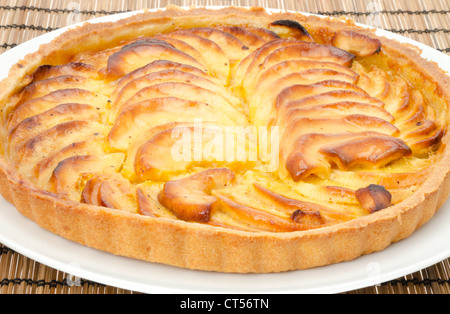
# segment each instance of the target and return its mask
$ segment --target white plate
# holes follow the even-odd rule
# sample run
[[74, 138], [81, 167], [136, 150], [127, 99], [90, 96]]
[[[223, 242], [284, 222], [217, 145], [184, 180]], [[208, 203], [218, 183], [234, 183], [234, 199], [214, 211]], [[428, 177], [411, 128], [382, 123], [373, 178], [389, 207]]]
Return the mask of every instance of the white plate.
[[[254, 294], [267, 293], [274, 294], [339, 293], [369, 287], [401, 277], [431, 266], [450, 257], [450, 229], [448, 225], [450, 221], [450, 201], [445, 204], [432, 220], [408, 238], [391, 246], [384, 251], [359, 258], [353, 261], [309, 270], [272, 274], [227, 274], [188, 270], [121, 257], [95, 250], [64, 239], [40, 228], [35, 223], [20, 215], [12, 205], [0, 197], [0, 242], [17, 252], [45, 265], [75, 276], [66, 279], [76, 284], [78, 277], [111, 286], [143, 293], [175, 293], [214, 294], [221, 293]], [[40, 44], [48, 42], [68, 29], [64, 28], [29, 41], [0, 55], [0, 79], [5, 77], [10, 66], [17, 62], [27, 54], [36, 51]], [[379, 35], [416, 45], [423, 50], [423, 57], [436, 61], [445, 71], [450, 72], [450, 58], [444, 54], [424, 45], [398, 35], [378, 30]], [[136, 13], [133, 12], [104, 17], [89, 22], [114, 21]]]

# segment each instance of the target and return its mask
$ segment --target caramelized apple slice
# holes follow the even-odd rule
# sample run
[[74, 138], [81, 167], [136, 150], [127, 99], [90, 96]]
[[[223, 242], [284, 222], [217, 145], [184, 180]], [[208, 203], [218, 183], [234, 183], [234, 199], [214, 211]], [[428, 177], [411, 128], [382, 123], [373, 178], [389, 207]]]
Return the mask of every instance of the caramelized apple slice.
[[244, 45], [244, 46], [248, 48], [248, 52], [251, 52], [255, 50], [267, 42], [265, 41], [268, 41], [262, 38], [257, 34], [248, 29], [243, 27], [233, 26], [221, 26], [223, 27], [218, 27], [219, 30], [226, 32], [232, 35], [240, 40]]
[[117, 98], [114, 102], [114, 107], [119, 108], [139, 91], [146, 87], [166, 82], [178, 82], [190, 84], [201, 87], [217, 94], [227, 100], [235, 106], [238, 107], [241, 105], [241, 101], [237, 98], [233, 96], [223, 87], [214, 83], [214, 82], [208, 79], [185, 72], [174, 69], [168, 70], [152, 73], [135, 79], [126, 84], [118, 94]]
[[292, 101], [297, 101], [301, 99], [308, 97], [316, 96], [321, 97], [320, 95], [325, 93], [332, 92], [336, 92], [341, 91], [341, 93], [345, 93], [352, 92], [357, 93], [368, 96], [366, 92], [360, 88], [353, 84], [342, 81], [329, 80], [325, 80], [315, 84], [307, 85], [303, 85], [299, 84], [290, 86], [285, 88], [277, 97], [275, 105], [277, 109], [278, 108], [284, 106]]
[[353, 139], [342, 143], [330, 145], [321, 148], [320, 151], [322, 154], [326, 155], [327, 159], [331, 161], [338, 166], [339, 169], [346, 170], [354, 168], [355, 166], [362, 167], [369, 167], [380, 168], [402, 157], [411, 155], [412, 151], [404, 142], [397, 138], [383, 136], [385, 137], [374, 137], [357, 139]]
[[221, 47], [228, 59], [231, 64], [233, 64], [242, 59], [248, 54], [249, 47], [245, 46], [245, 44], [239, 39], [233, 35], [215, 28], [203, 27], [199, 28], [194, 28], [187, 30], [190, 32], [198, 36], [205, 38], [214, 42], [220, 47]]
[[95, 136], [87, 140], [73, 143], [64, 148], [49, 155], [45, 158], [36, 164], [33, 168], [33, 172], [36, 176], [38, 184], [44, 188], [49, 189], [48, 183], [52, 175], [54, 170], [58, 165], [62, 161], [68, 158], [76, 156], [89, 155], [100, 155], [104, 154], [104, 144], [99, 136]]
[[95, 137], [99, 135], [104, 135], [108, 128], [101, 124], [88, 121], [70, 121], [57, 125], [52, 128], [40, 133], [26, 142], [20, 143], [20, 145], [11, 148], [9, 153], [11, 158], [24, 167], [32, 166], [34, 164], [47, 157], [49, 153], [59, 150], [73, 143]]
[[142, 40], [138, 40], [125, 46], [119, 51], [111, 55], [108, 60], [108, 64], [106, 72], [107, 76], [110, 80], [115, 80], [153, 61], [160, 60], [168, 60], [186, 64], [196, 67], [202, 68], [201, 64], [191, 56], [175, 48], [171, 45], [164, 41], [155, 39], [144, 39]]
[[167, 182], [158, 197], [160, 203], [167, 208], [174, 212], [176, 216], [180, 219], [187, 221], [208, 222], [210, 218], [212, 207], [217, 201], [216, 197], [211, 195], [212, 190], [224, 188], [226, 186], [232, 184], [235, 179], [234, 173], [230, 170], [226, 168], [217, 168], [204, 171], [183, 179]]
[[9, 132], [17, 126], [22, 121], [49, 110], [63, 104], [72, 103], [89, 104], [93, 106], [97, 109], [102, 110], [106, 107], [108, 99], [104, 96], [92, 92], [87, 90], [75, 88], [76, 89], [65, 89], [57, 90], [46, 95], [24, 103], [15, 109], [13, 113], [9, 117], [7, 124], [8, 130]]
[[391, 193], [382, 186], [378, 185], [374, 185], [372, 184], [365, 188], [360, 189], [356, 191], [356, 196], [359, 202], [361, 203], [362, 207], [370, 213], [374, 213], [378, 211], [382, 210], [391, 206], [391, 202], [392, 198]]
[[9, 134], [9, 146], [11, 150], [41, 133], [59, 124], [75, 120], [84, 121], [82, 120], [100, 122], [100, 115], [99, 110], [91, 106], [82, 104], [63, 104], [45, 112], [24, 120], [15, 127]]
[[14, 109], [27, 102], [36, 98], [42, 97], [51, 93], [58, 90], [78, 88], [82, 87], [83, 89], [90, 90], [95, 89], [96, 85], [91, 81], [81, 76], [58, 76], [58, 77], [36, 82], [33, 83], [24, 88], [22, 92], [12, 97], [11, 102], [5, 109], [7, 113], [8, 112]]
[[119, 114], [123, 114], [138, 103], [149, 101], [152, 99], [167, 98], [177, 98], [186, 101], [202, 103], [207, 107], [213, 108], [218, 112], [224, 113], [222, 115], [218, 115], [215, 120], [220, 120], [227, 124], [225, 121], [232, 119], [237, 125], [245, 125], [247, 120], [244, 108], [237, 108], [223, 97], [205, 88], [187, 83], [179, 82], [166, 82], [164, 83], [156, 84], [142, 89], [134, 95], [118, 108], [114, 108], [110, 110], [109, 122], [110, 120], [112, 124], [117, 119]]
[[133, 141], [142, 133], [157, 126], [169, 123], [173, 121], [184, 122], [193, 122], [201, 117], [207, 122], [222, 122], [226, 125], [232, 125], [233, 121], [225, 115], [218, 115], [216, 108], [205, 103], [185, 100], [174, 97], [166, 97], [164, 98], [155, 98], [142, 101], [129, 106], [119, 114], [108, 136], [110, 145], [116, 149], [122, 150], [126, 150]]
[[83, 188], [82, 182], [84, 178], [97, 174], [114, 173], [120, 169], [124, 159], [124, 155], [120, 153], [98, 156], [77, 156], [71, 157], [60, 162], [58, 166], [56, 167], [50, 180], [52, 191], [65, 196], [70, 200], [79, 201]]
[[312, 175], [325, 178], [329, 177], [333, 164], [337, 165], [339, 169], [346, 170], [356, 167], [367, 167], [371, 168], [383, 166], [401, 157], [410, 155], [411, 151], [407, 145], [399, 139], [374, 132], [362, 132], [364, 133], [324, 134], [308, 134], [299, 138], [286, 160], [286, 167], [291, 177], [296, 181], [298, 181]]
[[[350, 65], [354, 56], [331, 46], [326, 46], [308, 42], [274, 41], [265, 45], [250, 55], [249, 58], [253, 57], [250, 62], [245, 59], [239, 65], [237, 75], [238, 78], [242, 77], [243, 87], [247, 90], [253, 91], [258, 80], [264, 70], [268, 69], [277, 64], [285, 61], [294, 60], [307, 60], [336, 63], [345, 66]], [[248, 62], [248, 66], [245, 66], [245, 62]], [[242, 72], [244, 70], [247, 72]]]
[[32, 75], [32, 81], [34, 82], [46, 80], [51, 78], [55, 78], [61, 76], [79, 76], [94, 79], [98, 77], [98, 72], [90, 65], [84, 63], [78, 62], [55, 66], [49, 65], [43, 65], [39, 67]]
[[[255, 228], [261, 231], [280, 232], [290, 232], [311, 229], [311, 225], [297, 222], [295, 219], [286, 219], [253, 207], [241, 204], [226, 195], [216, 194], [216, 200], [214, 203], [214, 213], [221, 212], [234, 219], [238, 220], [243, 224], [251, 228]], [[293, 215], [292, 218], [296, 218]]]
[[332, 45], [339, 48], [361, 57], [369, 56], [380, 52], [381, 48], [381, 43], [379, 39], [372, 38], [367, 35], [358, 32], [352, 31], [340, 31], [336, 32], [331, 41]]
[[303, 103], [299, 106], [295, 106], [295, 102], [291, 102], [286, 108], [281, 108], [277, 113], [278, 121], [277, 119], [277, 124], [290, 124], [295, 119], [300, 117], [315, 118], [327, 118], [350, 116], [359, 114], [378, 118], [386, 121], [392, 124], [394, 121], [394, 117], [389, 112], [377, 106], [362, 103], [352, 102], [341, 102], [330, 104], [312, 106], [308, 106]]
[[260, 195], [267, 198], [276, 204], [277, 207], [283, 208], [291, 213], [291, 219], [306, 226], [316, 227], [325, 224], [326, 220], [322, 217], [321, 212], [329, 211], [328, 209], [320, 205], [308, 202], [306, 202], [289, 198], [273, 191], [256, 183], [253, 184], [253, 185]]
[[132, 184], [117, 173], [112, 174], [103, 175], [97, 175], [90, 179], [86, 184], [81, 195], [81, 202], [94, 205], [136, 213], [137, 209], [136, 190]]
[[208, 69], [210, 74], [214, 77], [221, 80], [225, 84], [227, 84], [230, 73], [230, 61], [221, 46], [216, 43], [210, 39], [199, 36], [188, 30], [178, 30], [165, 35], [165, 36], [183, 41], [196, 49], [207, 63]]
[[183, 127], [170, 129], [157, 134], [140, 147], [136, 155], [135, 164], [135, 172], [141, 181], [147, 180], [162, 181], [169, 180], [175, 175], [179, 175], [189, 170], [195, 166], [199, 167], [224, 166], [232, 168], [244, 165], [251, 167], [257, 158], [243, 158], [243, 160], [236, 158], [228, 158], [225, 143], [228, 144], [226, 136], [230, 136], [230, 132], [234, 132], [232, 140], [236, 141], [242, 138], [245, 140], [245, 146], [249, 148], [248, 155], [256, 155], [256, 143], [252, 142], [254, 138], [243, 130], [241, 135], [239, 130], [230, 130], [220, 126], [212, 124], [208, 125], [204, 123], [199, 127], [196, 126], [194, 121], [194, 126], [187, 125]]
[[281, 37], [286, 38], [290, 38], [299, 40], [303, 41], [314, 42], [314, 40], [307, 30], [301, 24], [296, 21], [290, 20], [278, 20], [271, 23], [269, 29], [275, 32]]

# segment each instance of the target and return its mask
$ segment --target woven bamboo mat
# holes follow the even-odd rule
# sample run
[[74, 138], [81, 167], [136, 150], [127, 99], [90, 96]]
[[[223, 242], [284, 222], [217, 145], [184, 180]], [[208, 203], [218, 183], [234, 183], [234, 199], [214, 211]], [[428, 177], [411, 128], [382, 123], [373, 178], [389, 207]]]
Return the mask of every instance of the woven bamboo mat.
[[[345, 16], [353, 19], [357, 22], [373, 25], [402, 35], [423, 43], [450, 55], [450, 0], [277, 0], [171, 0], [4, 0], [0, 0], [0, 53], [38, 36], [73, 23], [120, 12], [149, 8], [162, 8], [169, 4], [184, 6], [225, 5], [259, 6], [315, 13], [336, 17]], [[29, 259], [0, 244], [0, 294], [132, 294], [133, 292], [92, 282], [72, 276]], [[450, 294], [450, 259], [404, 277], [372, 287], [349, 292], [349, 294]]]

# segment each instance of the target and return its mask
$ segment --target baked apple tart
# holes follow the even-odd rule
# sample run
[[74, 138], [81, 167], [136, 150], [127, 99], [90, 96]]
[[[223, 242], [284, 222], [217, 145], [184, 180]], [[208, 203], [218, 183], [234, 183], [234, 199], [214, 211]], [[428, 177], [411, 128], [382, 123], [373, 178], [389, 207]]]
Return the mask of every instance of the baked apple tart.
[[380, 250], [410, 235], [431, 218], [447, 199], [449, 192], [449, 158], [448, 141], [449, 79], [438, 66], [421, 58], [418, 49], [376, 36], [374, 31], [356, 26], [352, 21], [329, 19], [293, 13], [268, 13], [261, 8], [187, 9], [170, 7], [158, 12], [143, 12], [118, 21], [96, 24], [88, 23], [64, 33], [15, 65], [1, 85], [1, 194], [24, 215], [46, 229], [75, 242], [118, 255], [186, 268], [220, 272], [263, 273], [305, 269], [346, 261]]

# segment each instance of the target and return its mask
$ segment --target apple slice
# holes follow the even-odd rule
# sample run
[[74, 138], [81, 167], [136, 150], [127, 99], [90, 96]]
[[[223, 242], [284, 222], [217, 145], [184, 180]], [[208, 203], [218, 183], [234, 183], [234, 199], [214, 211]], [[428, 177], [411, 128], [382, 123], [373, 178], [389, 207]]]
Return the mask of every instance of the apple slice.
[[248, 53], [252, 52], [267, 42], [267, 40], [263, 38], [256, 33], [246, 28], [237, 26], [222, 26], [217, 28], [222, 31], [230, 34], [239, 39], [244, 45], [244, 46], [248, 48]]
[[41, 97], [25, 102], [15, 109], [13, 113], [8, 117], [7, 124], [8, 133], [22, 121], [52, 109], [62, 104], [71, 103], [89, 104], [102, 110], [108, 105], [108, 98], [102, 95], [83, 89], [73, 88], [75, 89], [65, 89], [57, 90]]
[[285, 106], [291, 102], [296, 101], [310, 97], [315, 96], [320, 97], [324, 94], [330, 92], [339, 92], [344, 93], [353, 92], [358, 94], [363, 95], [369, 96], [365, 91], [353, 84], [342, 81], [326, 80], [315, 84], [307, 85], [294, 85], [287, 87], [278, 95], [275, 103], [275, 107], [278, 108]]
[[206, 70], [202, 70], [196, 67], [176, 62], [165, 60], [158, 60], [150, 63], [127, 74], [117, 81], [115, 89], [111, 98], [114, 100], [116, 99], [119, 92], [123, 89], [125, 85], [134, 80], [144, 76], [152, 73], [170, 70], [177, 70], [189, 73], [206, 79], [213, 80], [213, 78], [209, 76]]
[[273, 31], [281, 37], [290, 39], [290, 38], [299, 40], [303, 41], [314, 42], [314, 40], [310, 34], [306, 29], [306, 28], [296, 21], [290, 20], [279, 20], [272, 22], [269, 26], [269, 30]]
[[[204, 123], [200, 126], [196, 126], [194, 121], [193, 126], [188, 124], [184, 126], [168, 129], [155, 135], [142, 145], [136, 153], [135, 162], [135, 172], [140, 181], [150, 180], [157, 181], [164, 181], [171, 180], [172, 177], [189, 171], [195, 167], [215, 167], [215, 166], [232, 168], [245, 166], [249, 168], [256, 162], [257, 156], [256, 151], [257, 147], [253, 136], [248, 134], [243, 129], [241, 134], [239, 130], [229, 129], [225, 126]], [[242, 159], [235, 156], [228, 157], [230, 143], [228, 137], [230, 133], [235, 147], [237, 141], [242, 138], [244, 142], [245, 154]], [[254, 159], [249, 157], [256, 155]], [[230, 151], [234, 154], [234, 149]]]
[[61, 76], [79, 76], [92, 79], [98, 78], [98, 73], [93, 66], [80, 62], [74, 62], [61, 65], [54, 66], [50, 65], [43, 65], [37, 68], [37, 69], [32, 75], [32, 81], [34, 82], [46, 80], [51, 78], [55, 78]]
[[92, 82], [87, 79], [81, 76], [72, 76], [60, 76], [41, 81], [35, 82], [25, 87], [21, 93], [17, 94], [11, 98], [11, 102], [5, 107], [6, 112], [10, 112], [16, 108], [27, 102], [36, 98], [42, 97], [51, 93], [58, 90], [78, 88], [82, 87], [84, 89], [92, 91], [98, 85], [87, 83]]
[[46, 189], [50, 189], [49, 182], [53, 172], [60, 162], [68, 158], [76, 156], [85, 155], [104, 155], [104, 144], [100, 136], [95, 136], [88, 140], [73, 143], [64, 148], [49, 155], [45, 158], [38, 162], [32, 169], [32, 173], [34, 173], [37, 180], [38, 184]]
[[93, 156], [89, 155], [85, 156], [76, 156], [68, 158], [60, 162], [53, 172], [50, 182], [53, 192], [60, 194], [73, 201], [80, 201], [82, 191], [84, 187], [82, 183], [83, 179], [91, 177], [98, 174], [116, 173], [120, 168], [124, 159], [124, 154], [118, 153], [99, 156]]
[[133, 80], [126, 84], [118, 94], [117, 99], [115, 99], [113, 106], [115, 108], [119, 108], [139, 91], [149, 86], [166, 82], [180, 82], [195, 85], [211, 91], [217, 94], [227, 100], [235, 106], [240, 108], [241, 104], [241, 100], [233, 96], [222, 86], [216, 84], [211, 80], [185, 72], [174, 69], [162, 71], [148, 74]]
[[223, 188], [233, 183], [235, 179], [234, 173], [230, 170], [226, 168], [217, 168], [207, 170], [179, 180], [166, 182], [163, 189], [158, 196], [159, 202], [164, 206], [174, 212], [176, 216], [180, 219], [187, 221], [209, 222], [212, 208], [217, 201], [217, 197], [211, 195], [212, 191]]
[[291, 219], [306, 226], [310, 226], [313, 228], [322, 225], [326, 224], [326, 219], [322, 216], [321, 212], [326, 212], [330, 211], [326, 207], [313, 203], [298, 200], [287, 197], [280, 194], [260, 185], [261, 184], [254, 183], [253, 185], [258, 193], [260, 195], [266, 198], [275, 203], [277, 207], [282, 208], [289, 212], [291, 215]]
[[96, 175], [88, 180], [81, 194], [81, 203], [91, 204], [93, 205], [126, 211], [132, 213], [137, 213], [137, 203], [136, 188], [127, 180], [117, 173], [108, 174]]
[[239, 39], [233, 35], [227, 32], [221, 31], [220, 29], [205, 27], [199, 28], [194, 28], [187, 30], [190, 32], [198, 36], [205, 38], [214, 42], [220, 47], [221, 47], [228, 59], [231, 64], [233, 64], [239, 61], [248, 55], [249, 48]]
[[373, 185], [373, 184], [361, 189], [356, 192], [356, 196], [358, 200], [361, 204], [363, 208], [371, 214], [389, 207], [392, 205], [391, 200], [392, 202], [392, 197], [391, 193], [382, 186], [378, 185]]
[[184, 100], [176, 97], [166, 97], [162, 98], [154, 98], [135, 103], [129, 106], [119, 114], [112, 127], [108, 137], [111, 147], [125, 151], [138, 136], [155, 127], [161, 125], [176, 121], [179, 122], [193, 122], [201, 117], [202, 122], [219, 122], [225, 125], [233, 125], [233, 120], [229, 119], [226, 115], [220, 115], [214, 106], [209, 106], [208, 104], [195, 101]]
[[101, 118], [99, 110], [89, 105], [81, 104], [62, 104], [47, 111], [24, 120], [9, 132], [9, 147], [14, 150], [18, 146], [19, 146], [41, 133], [57, 125], [74, 120], [83, 121], [94, 121], [100, 123]]
[[377, 106], [363, 103], [353, 102], [340, 102], [329, 104], [317, 105], [309, 106], [307, 102], [300, 102], [299, 104], [295, 102], [291, 102], [288, 106], [280, 108], [277, 113], [277, 119], [275, 123], [280, 125], [289, 124], [295, 119], [300, 117], [315, 118], [328, 118], [349, 116], [358, 114], [365, 115], [382, 119], [392, 124], [395, 119], [389, 112]]
[[51, 152], [58, 151], [71, 144], [100, 136], [104, 136], [109, 128], [101, 124], [88, 121], [71, 121], [57, 125], [50, 129], [40, 133], [34, 137], [18, 146], [10, 148], [9, 155], [12, 160], [15, 160], [21, 171], [28, 172], [33, 166], [47, 157]]
[[221, 46], [209, 39], [195, 34], [188, 30], [178, 30], [165, 35], [165, 36], [183, 41], [193, 47], [199, 52], [203, 59], [207, 64], [210, 74], [214, 77], [221, 80], [225, 86], [228, 82], [228, 79], [230, 75], [230, 61]]
[[295, 219], [287, 219], [265, 211], [255, 208], [250, 205], [244, 205], [236, 201], [229, 196], [216, 193], [213, 212], [215, 216], [217, 211], [225, 214], [233, 219], [237, 220], [248, 227], [258, 229], [259, 231], [280, 232], [289, 232], [312, 229], [310, 224], [304, 224], [296, 221], [296, 215], [291, 217]]
[[381, 48], [382, 48], [381, 41], [364, 34], [358, 32], [342, 30], [335, 33], [335, 34], [331, 40], [332, 45], [356, 55], [360, 57], [364, 57], [373, 55], [380, 52]]
[[195, 67], [202, 68], [202, 65], [193, 57], [177, 49], [163, 40], [151, 39], [141, 39], [125, 46], [119, 51], [113, 54], [109, 57], [106, 72], [107, 77], [112, 81], [116, 80], [133, 71], [144, 66], [152, 61], [161, 60], [168, 60], [190, 65]]
[[119, 115], [127, 111], [131, 107], [146, 100], [150, 101], [151, 99], [166, 98], [174, 97], [182, 100], [203, 103], [207, 107], [213, 108], [224, 115], [217, 116], [214, 121], [222, 120], [225, 125], [229, 123], [225, 121], [233, 120], [236, 125], [245, 125], [247, 122], [247, 118], [245, 114], [245, 108], [236, 107], [223, 97], [212, 91], [196, 85], [180, 82], [166, 82], [149, 86], [142, 89], [131, 97], [128, 101], [122, 104], [120, 108], [111, 108], [110, 113], [109, 120], [112, 124], [117, 119]]
[[296, 181], [302, 180], [311, 175], [323, 178], [328, 178], [334, 165], [343, 170], [358, 168], [370, 168], [381, 167], [404, 156], [411, 155], [411, 149], [402, 141], [396, 138], [375, 132], [363, 132], [361, 133], [341, 133], [321, 134], [313, 133], [304, 135], [296, 141], [290, 153], [287, 156], [285, 166], [291, 177]]

